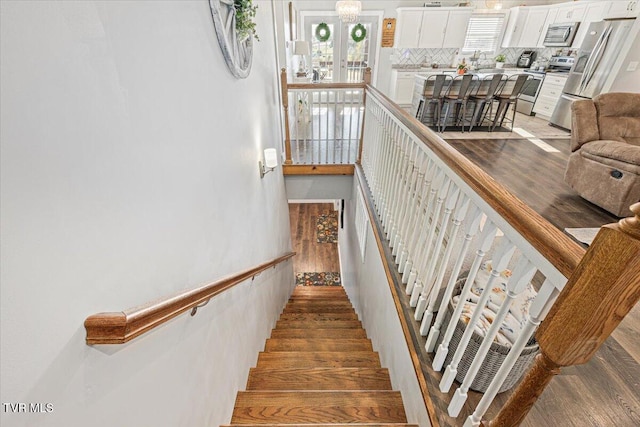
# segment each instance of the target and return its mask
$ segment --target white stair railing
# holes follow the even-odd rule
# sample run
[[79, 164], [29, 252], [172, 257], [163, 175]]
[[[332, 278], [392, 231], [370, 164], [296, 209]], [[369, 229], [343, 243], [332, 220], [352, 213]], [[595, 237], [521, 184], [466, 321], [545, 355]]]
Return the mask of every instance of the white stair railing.
[[[416, 124], [378, 92], [369, 87], [367, 91], [362, 160], [362, 166], [378, 215], [387, 238], [412, 307], [422, 335], [427, 336], [426, 351], [434, 353], [433, 370], [444, 370], [439, 389], [444, 393], [449, 391], [458, 374], [459, 367], [474, 331], [480, 327], [480, 318], [495, 285], [505, 281], [506, 294], [496, 311], [494, 323], [484, 333], [484, 338], [472, 361], [466, 360], [468, 368], [448, 408], [449, 416], [458, 416], [495, 338], [514, 301], [533, 280], [538, 290], [526, 317], [522, 321], [522, 327], [499, 371], [490, 383], [480, 403], [468, 418], [464, 426], [477, 426], [505, 381], [508, 374], [567, 280], [571, 270], [558, 261], [564, 256], [570, 260], [574, 254], [549, 255], [544, 242], [537, 241], [530, 229], [543, 230], [543, 220], [536, 215], [531, 221], [525, 217], [532, 212], [450, 147], [434, 133]], [[474, 285], [483, 290], [477, 298], [477, 307], [470, 319], [455, 351], [449, 347], [466, 300]], [[447, 326], [443, 324], [445, 313], [455, 293], [460, 297]], [[525, 211], [523, 223], [519, 223], [510, 209]], [[490, 273], [477, 274], [489, 259], [492, 266]], [[500, 277], [503, 270], [514, 271], [509, 278]], [[506, 198], [512, 206], [501, 207], [501, 198]], [[580, 251], [574, 256], [576, 265]]]

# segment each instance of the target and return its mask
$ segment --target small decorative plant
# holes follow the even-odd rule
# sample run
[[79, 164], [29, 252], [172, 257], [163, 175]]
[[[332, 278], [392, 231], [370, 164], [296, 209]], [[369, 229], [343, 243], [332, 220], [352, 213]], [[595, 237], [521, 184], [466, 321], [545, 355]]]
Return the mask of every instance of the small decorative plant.
[[239, 40], [244, 40], [251, 36], [253, 36], [258, 42], [259, 40], [256, 30], [256, 25], [253, 19], [255, 19], [257, 7], [253, 5], [252, 0], [234, 0], [235, 15], [236, 21], [236, 29]]
[[468, 66], [464, 58], [462, 62], [458, 64], [457, 69], [458, 74], [463, 74], [467, 72], [468, 70]]
[[500, 54], [495, 57], [495, 61], [499, 63], [504, 63], [506, 60], [506, 56], [504, 54]]

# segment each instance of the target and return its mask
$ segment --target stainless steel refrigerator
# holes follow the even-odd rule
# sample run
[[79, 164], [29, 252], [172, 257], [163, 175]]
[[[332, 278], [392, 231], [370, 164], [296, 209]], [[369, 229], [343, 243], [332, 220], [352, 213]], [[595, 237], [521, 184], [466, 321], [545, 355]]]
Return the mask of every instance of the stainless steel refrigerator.
[[571, 103], [575, 100], [592, 98], [601, 92], [605, 82], [611, 73], [615, 71], [612, 68], [620, 53], [622, 46], [625, 42], [627, 35], [635, 20], [630, 18], [620, 20], [609, 20], [591, 23], [588, 29], [573, 66], [568, 77], [561, 96], [550, 119], [551, 124], [567, 129], [571, 129]]

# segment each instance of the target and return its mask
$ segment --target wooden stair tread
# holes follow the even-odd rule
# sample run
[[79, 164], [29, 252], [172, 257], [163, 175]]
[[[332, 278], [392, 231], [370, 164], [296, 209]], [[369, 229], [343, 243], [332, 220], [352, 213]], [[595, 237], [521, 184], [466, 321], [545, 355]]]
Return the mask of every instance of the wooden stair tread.
[[282, 313], [279, 320], [359, 320], [355, 312], [348, 313], [350, 312], [338, 312], [336, 313]]
[[276, 321], [276, 329], [305, 329], [309, 330], [314, 329], [334, 329], [351, 328], [362, 329], [362, 325], [359, 320], [349, 319], [316, 319], [308, 320], [284, 319]]
[[262, 424], [266, 422], [292, 424], [301, 422], [329, 423], [384, 422], [396, 422], [403, 423], [407, 422], [400, 392], [396, 391], [242, 391], [238, 393], [231, 423], [240, 423], [249, 422]]
[[[394, 423], [349, 423], [345, 424], [341, 423], [321, 424], [315, 423], [317, 424], [296, 423], [296, 427], [420, 427], [416, 424]], [[274, 424], [270, 423], [262, 424], [246, 424], [231, 424], [220, 426], [223, 427], [290, 427], [292, 424]]]
[[251, 368], [247, 385], [247, 390], [392, 390], [389, 374], [387, 368], [277, 368]]
[[287, 367], [311, 368], [316, 367], [370, 367], [377, 368], [381, 367], [379, 356], [377, 352], [367, 351], [353, 351], [349, 352], [339, 351], [293, 352], [284, 352], [261, 353], [260, 351], [256, 367], [286, 368]]
[[289, 305], [283, 310], [282, 314], [297, 313], [303, 314], [308, 313], [351, 313], [355, 314], [355, 310], [350, 306], [329, 305], [317, 306], [304, 306], [300, 307]]
[[349, 338], [367, 338], [366, 333], [363, 328], [338, 328], [316, 329], [307, 329], [289, 328], [277, 329], [272, 330], [271, 338]]
[[325, 338], [313, 339], [291, 338], [268, 338], [264, 347], [266, 352], [273, 351], [373, 351], [370, 339], [352, 339], [348, 338], [340, 339], [329, 339]]

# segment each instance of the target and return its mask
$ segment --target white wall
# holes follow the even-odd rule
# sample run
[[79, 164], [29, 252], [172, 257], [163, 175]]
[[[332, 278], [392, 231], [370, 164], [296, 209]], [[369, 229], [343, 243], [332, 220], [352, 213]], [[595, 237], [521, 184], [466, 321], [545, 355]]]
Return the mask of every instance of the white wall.
[[2, 426], [114, 426], [118, 425], [209, 426], [228, 422], [237, 389], [244, 387], [247, 375], [293, 285], [290, 261], [214, 300], [194, 318], [185, 315], [122, 347], [85, 346], [83, 321], [91, 313], [122, 310], [180, 290], [202, 285], [285, 253], [291, 248], [285, 191], [281, 172], [259, 177], [257, 164], [263, 147], [280, 147], [275, 43], [270, 2], [260, 2], [257, 19], [260, 42], [255, 45], [253, 69], [248, 79], [236, 81], [227, 69], [217, 42], [207, 1], [67, 1], [1, 1], [1, 10], [1, 309], [1, 402], [52, 403], [52, 414], [1, 413]]
[[389, 369], [393, 388], [401, 392], [405, 409], [409, 423], [417, 424], [423, 427], [427, 427], [431, 425], [415, 373], [412, 362], [386, 276], [372, 228], [368, 226], [364, 263], [362, 260], [355, 230], [355, 199], [358, 189], [358, 180], [354, 178], [352, 197], [345, 201], [345, 227], [339, 230], [339, 249], [343, 284], [366, 331], [373, 344], [374, 350], [379, 352], [382, 366]]

